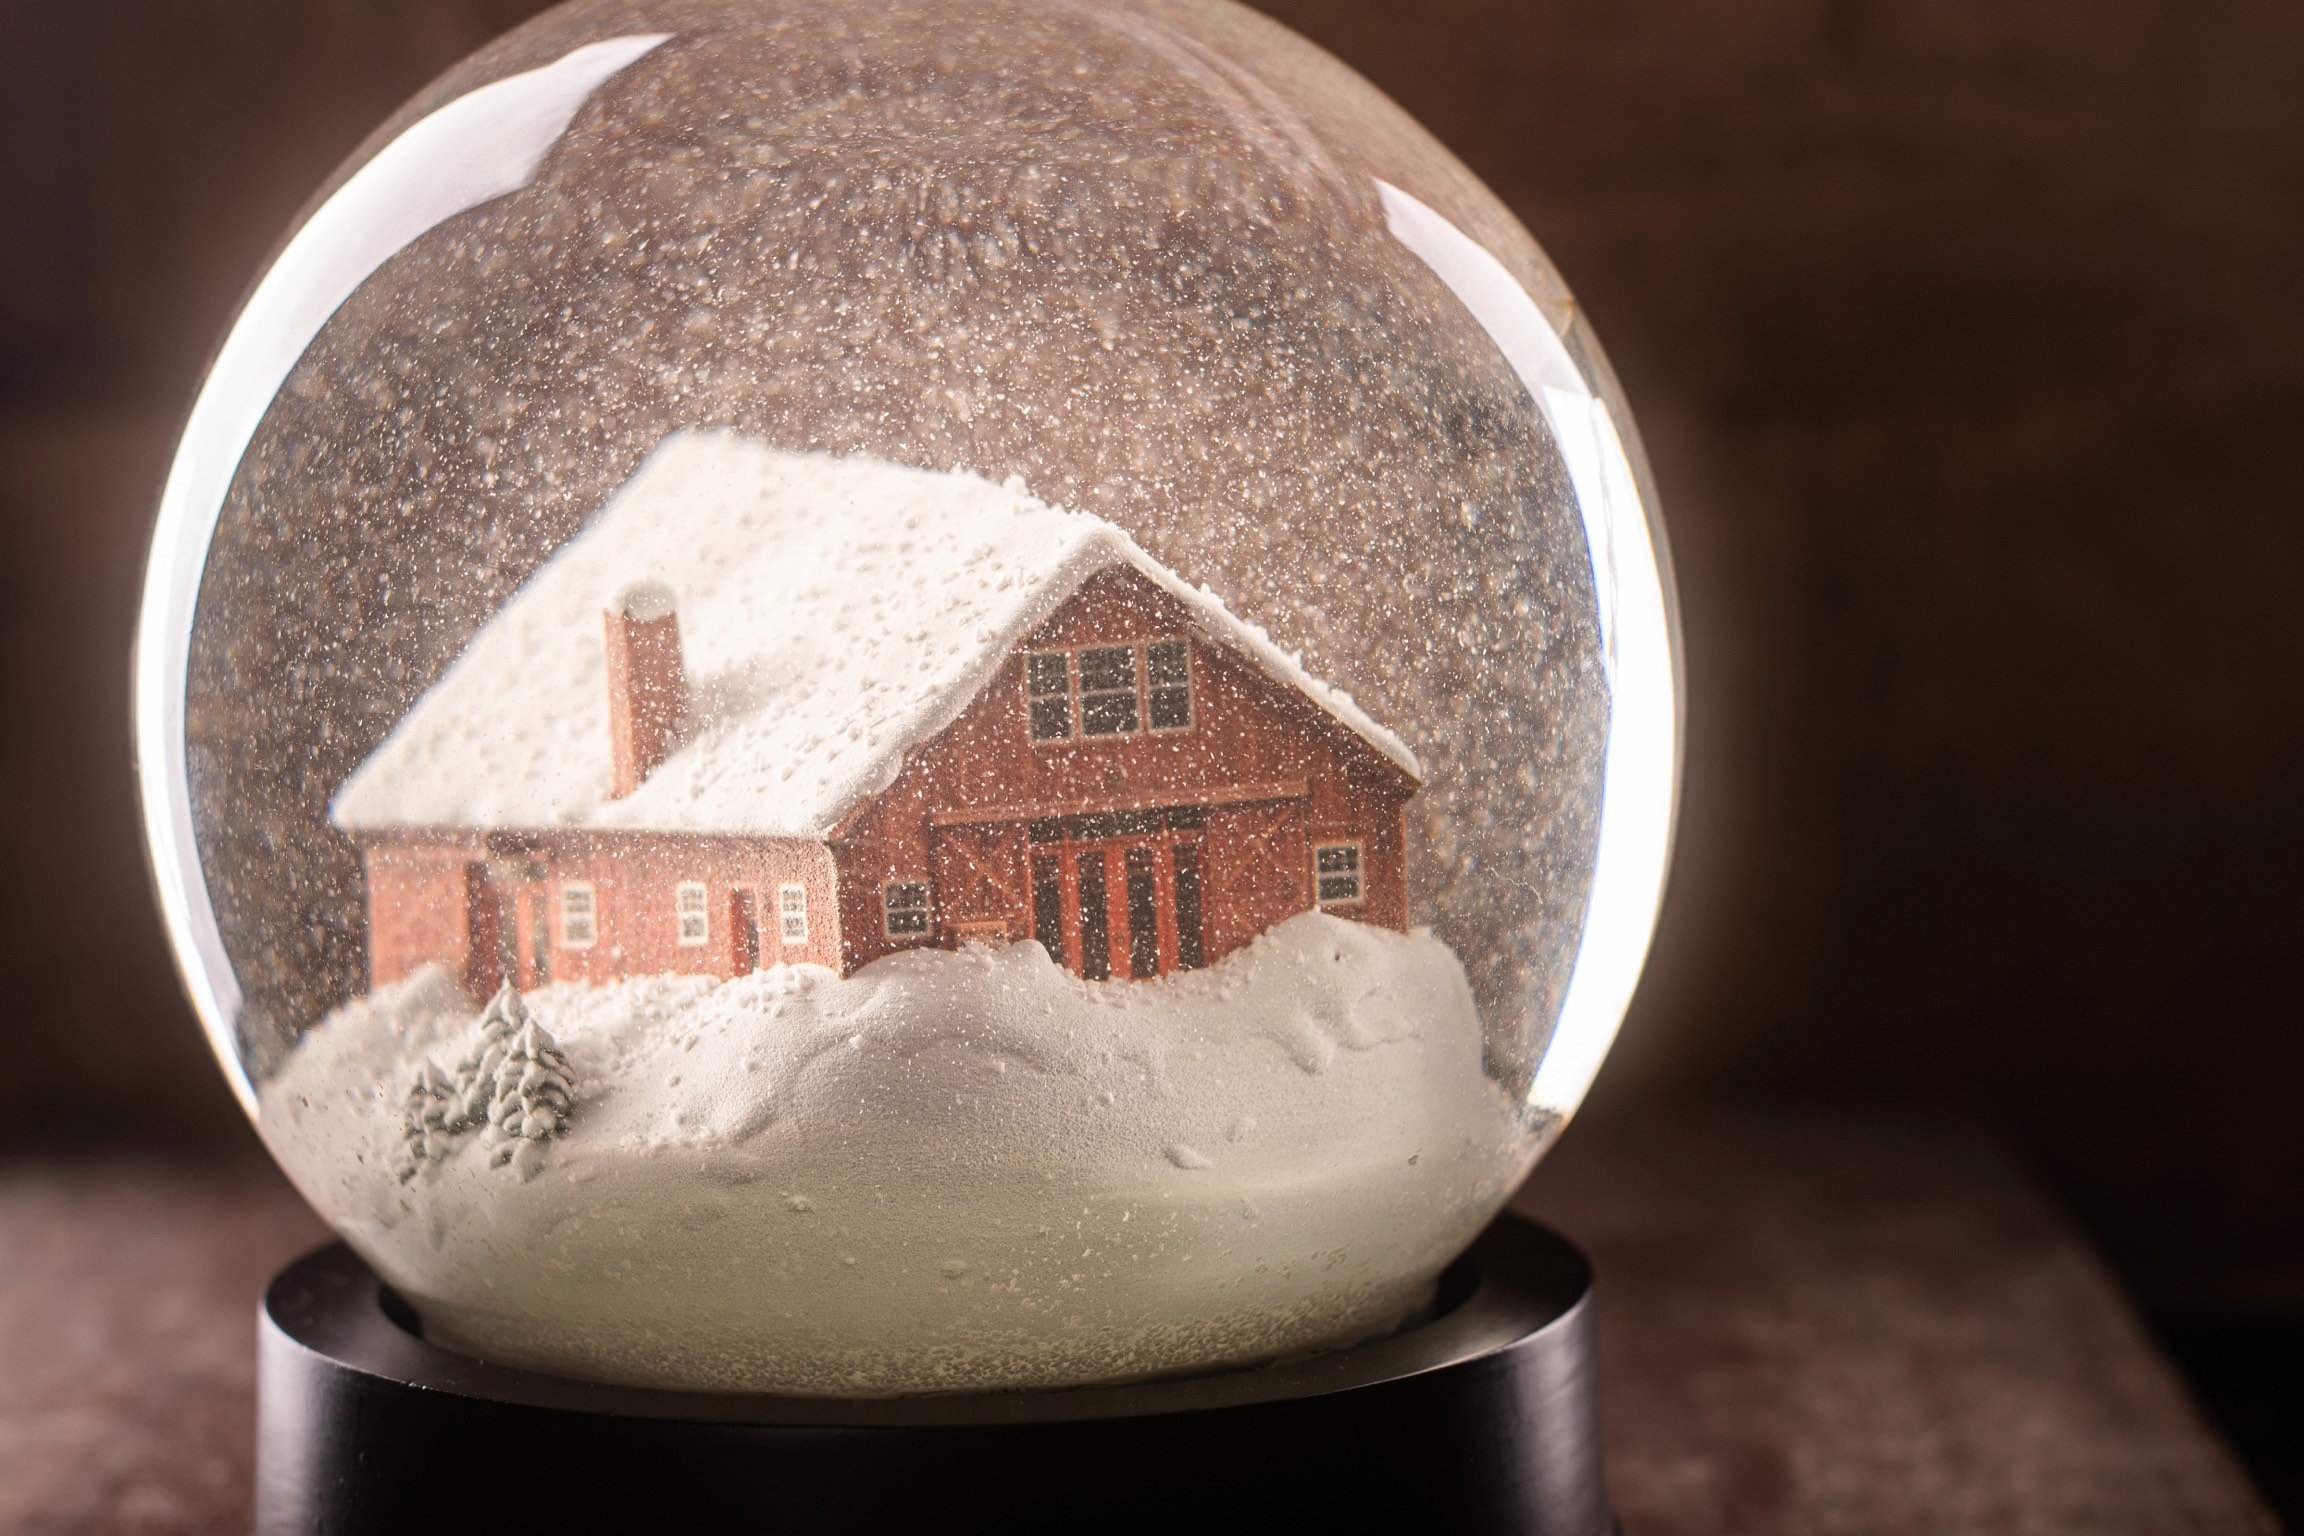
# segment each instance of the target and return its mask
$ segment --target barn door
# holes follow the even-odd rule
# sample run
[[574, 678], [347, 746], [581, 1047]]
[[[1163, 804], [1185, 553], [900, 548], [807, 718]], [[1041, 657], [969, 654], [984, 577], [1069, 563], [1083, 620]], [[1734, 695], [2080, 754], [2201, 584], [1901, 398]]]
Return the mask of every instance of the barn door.
[[1278, 923], [1312, 908], [1305, 802], [1290, 799], [1211, 809], [1203, 844], [1201, 879], [1208, 950], [1206, 958], [1211, 965]]
[[1079, 914], [1080, 975], [1089, 980], [1105, 980], [1111, 977], [1109, 905], [1106, 853], [1100, 845], [1074, 850]]
[[1201, 845], [1193, 843], [1177, 843], [1171, 850], [1172, 872], [1171, 902], [1175, 932], [1175, 967], [1184, 970], [1197, 969], [1205, 964], [1204, 906], [1201, 876]]
[[1061, 854], [1051, 847], [1045, 851], [1035, 850], [1032, 855], [1032, 894], [1033, 936], [1057, 964], [1072, 967], [1077, 963], [1068, 955], [1063, 895], [1064, 882]]
[[1142, 845], [1128, 848], [1124, 854], [1125, 888], [1130, 978], [1140, 980], [1154, 978], [1161, 973], [1162, 946], [1159, 925], [1160, 906], [1154, 847]]
[[932, 871], [935, 884], [935, 908], [947, 942], [1004, 942], [1024, 937], [1028, 900], [1024, 823], [1003, 823], [937, 828], [933, 836]]

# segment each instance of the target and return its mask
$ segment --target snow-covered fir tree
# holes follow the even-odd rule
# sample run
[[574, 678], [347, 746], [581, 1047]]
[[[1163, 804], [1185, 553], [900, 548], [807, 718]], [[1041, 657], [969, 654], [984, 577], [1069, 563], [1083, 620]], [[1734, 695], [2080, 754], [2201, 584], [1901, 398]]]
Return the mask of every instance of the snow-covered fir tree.
[[397, 1173], [401, 1182], [410, 1182], [422, 1169], [443, 1159], [452, 1149], [461, 1126], [453, 1123], [459, 1112], [459, 1095], [452, 1079], [427, 1057], [416, 1072], [405, 1099], [403, 1156]]
[[478, 1037], [471, 1051], [455, 1069], [455, 1081], [460, 1093], [457, 1129], [478, 1129], [490, 1123], [497, 1093], [497, 1080], [513, 1036], [532, 1021], [519, 994], [507, 980], [486, 1006], [478, 1021]]
[[402, 1183], [413, 1179], [422, 1169], [445, 1158], [465, 1135], [483, 1131], [493, 1166], [512, 1165], [522, 1178], [532, 1177], [541, 1165], [542, 1144], [564, 1130], [573, 1106], [569, 1066], [556, 1041], [531, 1018], [517, 991], [506, 981], [479, 1016], [473, 1047], [451, 1073], [443, 1073], [428, 1057], [412, 1081], [405, 1100]]
[[523, 1177], [532, 1177], [540, 1162], [541, 1145], [565, 1127], [572, 1099], [568, 1065], [555, 1040], [531, 1020], [512, 1035], [497, 1073], [497, 1094], [491, 1115], [492, 1165], [513, 1164]]

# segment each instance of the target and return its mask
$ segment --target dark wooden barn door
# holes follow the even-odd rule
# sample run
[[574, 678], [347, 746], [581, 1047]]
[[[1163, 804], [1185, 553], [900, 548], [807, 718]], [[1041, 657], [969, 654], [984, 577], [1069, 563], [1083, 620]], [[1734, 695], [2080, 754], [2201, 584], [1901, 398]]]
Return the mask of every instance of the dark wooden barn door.
[[1030, 905], [1026, 886], [1025, 829], [1022, 822], [936, 828], [932, 848], [934, 905], [947, 942], [1003, 943], [1023, 937], [1024, 917]]
[[1311, 908], [1306, 804], [1300, 800], [1262, 802], [1211, 809], [1207, 825], [1204, 877], [1209, 964], [1242, 947], [1279, 922]]
[[1160, 909], [1155, 847], [1140, 845], [1127, 848], [1123, 856], [1126, 874], [1125, 907], [1127, 918], [1128, 975], [1133, 979], [1149, 979], [1161, 975]]
[[1171, 904], [1175, 933], [1175, 968], [1196, 970], [1206, 964], [1204, 903], [1201, 878], [1202, 848], [1197, 841], [1173, 844], [1170, 850], [1172, 875]]
[[1033, 918], [1032, 936], [1058, 964], [1076, 967], [1076, 962], [1069, 957], [1064, 893], [1065, 881], [1063, 861], [1058, 850], [1035, 852], [1032, 858], [1031, 902]]
[[[1119, 835], [1077, 837], [1048, 828], [1031, 845], [1029, 883], [1031, 933], [1054, 958], [1086, 979], [1150, 979], [1207, 963], [1204, 859], [1196, 816], [1182, 826], [1154, 811], [1145, 830]], [[1098, 817], [1067, 818], [1101, 831]]]
[[1078, 931], [1079, 974], [1090, 980], [1105, 980], [1111, 976], [1108, 865], [1107, 852], [1101, 845], [1069, 850], [1076, 872]]

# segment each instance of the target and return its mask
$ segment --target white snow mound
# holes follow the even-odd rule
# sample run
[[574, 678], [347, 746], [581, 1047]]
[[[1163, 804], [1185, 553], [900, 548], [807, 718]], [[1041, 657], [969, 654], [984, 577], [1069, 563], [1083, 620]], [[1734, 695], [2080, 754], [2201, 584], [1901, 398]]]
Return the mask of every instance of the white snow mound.
[[424, 1316], [430, 1336], [490, 1358], [599, 1380], [678, 1387], [854, 1396], [1075, 1384], [1234, 1364], [1350, 1342], [1395, 1325], [1495, 1212], [1541, 1149], [1481, 1064], [1481, 1034], [1463, 969], [1445, 945], [1316, 913], [1297, 916], [1211, 969], [1151, 982], [1085, 983], [1033, 945], [893, 955], [844, 980], [818, 967], [780, 967], [728, 982], [685, 976], [548, 987], [525, 996], [530, 1015], [564, 1050], [575, 1087], [570, 1125], [525, 1168], [494, 1166], [476, 1138], [402, 1182], [402, 1103], [427, 1057], [444, 1066], [470, 1047], [477, 1008], [436, 969], [341, 1008], [307, 1036], [260, 1093], [265, 1138], [311, 1201]]

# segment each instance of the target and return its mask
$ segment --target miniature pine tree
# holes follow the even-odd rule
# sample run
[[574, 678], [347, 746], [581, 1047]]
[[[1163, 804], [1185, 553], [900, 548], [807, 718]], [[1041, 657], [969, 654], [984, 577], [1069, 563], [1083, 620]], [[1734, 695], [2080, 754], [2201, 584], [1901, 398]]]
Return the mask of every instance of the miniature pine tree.
[[499, 1088], [498, 1081], [510, 1041], [531, 1019], [516, 989], [506, 980], [478, 1019], [479, 1037], [471, 1053], [457, 1067], [454, 1080], [458, 1095], [452, 1129], [475, 1130], [491, 1123]]
[[444, 1158], [452, 1148], [459, 1128], [450, 1123], [457, 1112], [458, 1091], [452, 1079], [427, 1057], [412, 1082], [405, 1099], [403, 1155], [397, 1172], [401, 1183], [409, 1182], [425, 1167]]
[[572, 1098], [567, 1061], [551, 1035], [529, 1020], [508, 1040], [497, 1076], [497, 1095], [489, 1119], [495, 1144], [492, 1165], [514, 1164], [523, 1178], [533, 1177], [541, 1163], [541, 1144], [559, 1133], [567, 1124]]
[[447, 1074], [428, 1058], [407, 1091], [404, 1113], [403, 1153], [398, 1170], [402, 1183], [412, 1180], [423, 1168], [448, 1156], [462, 1136], [485, 1131], [493, 1166], [513, 1165], [522, 1178], [533, 1177], [541, 1165], [541, 1145], [566, 1127], [573, 1103], [569, 1066], [555, 1039], [532, 1020], [517, 991], [507, 981], [482, 1011], [471, 1051]]

